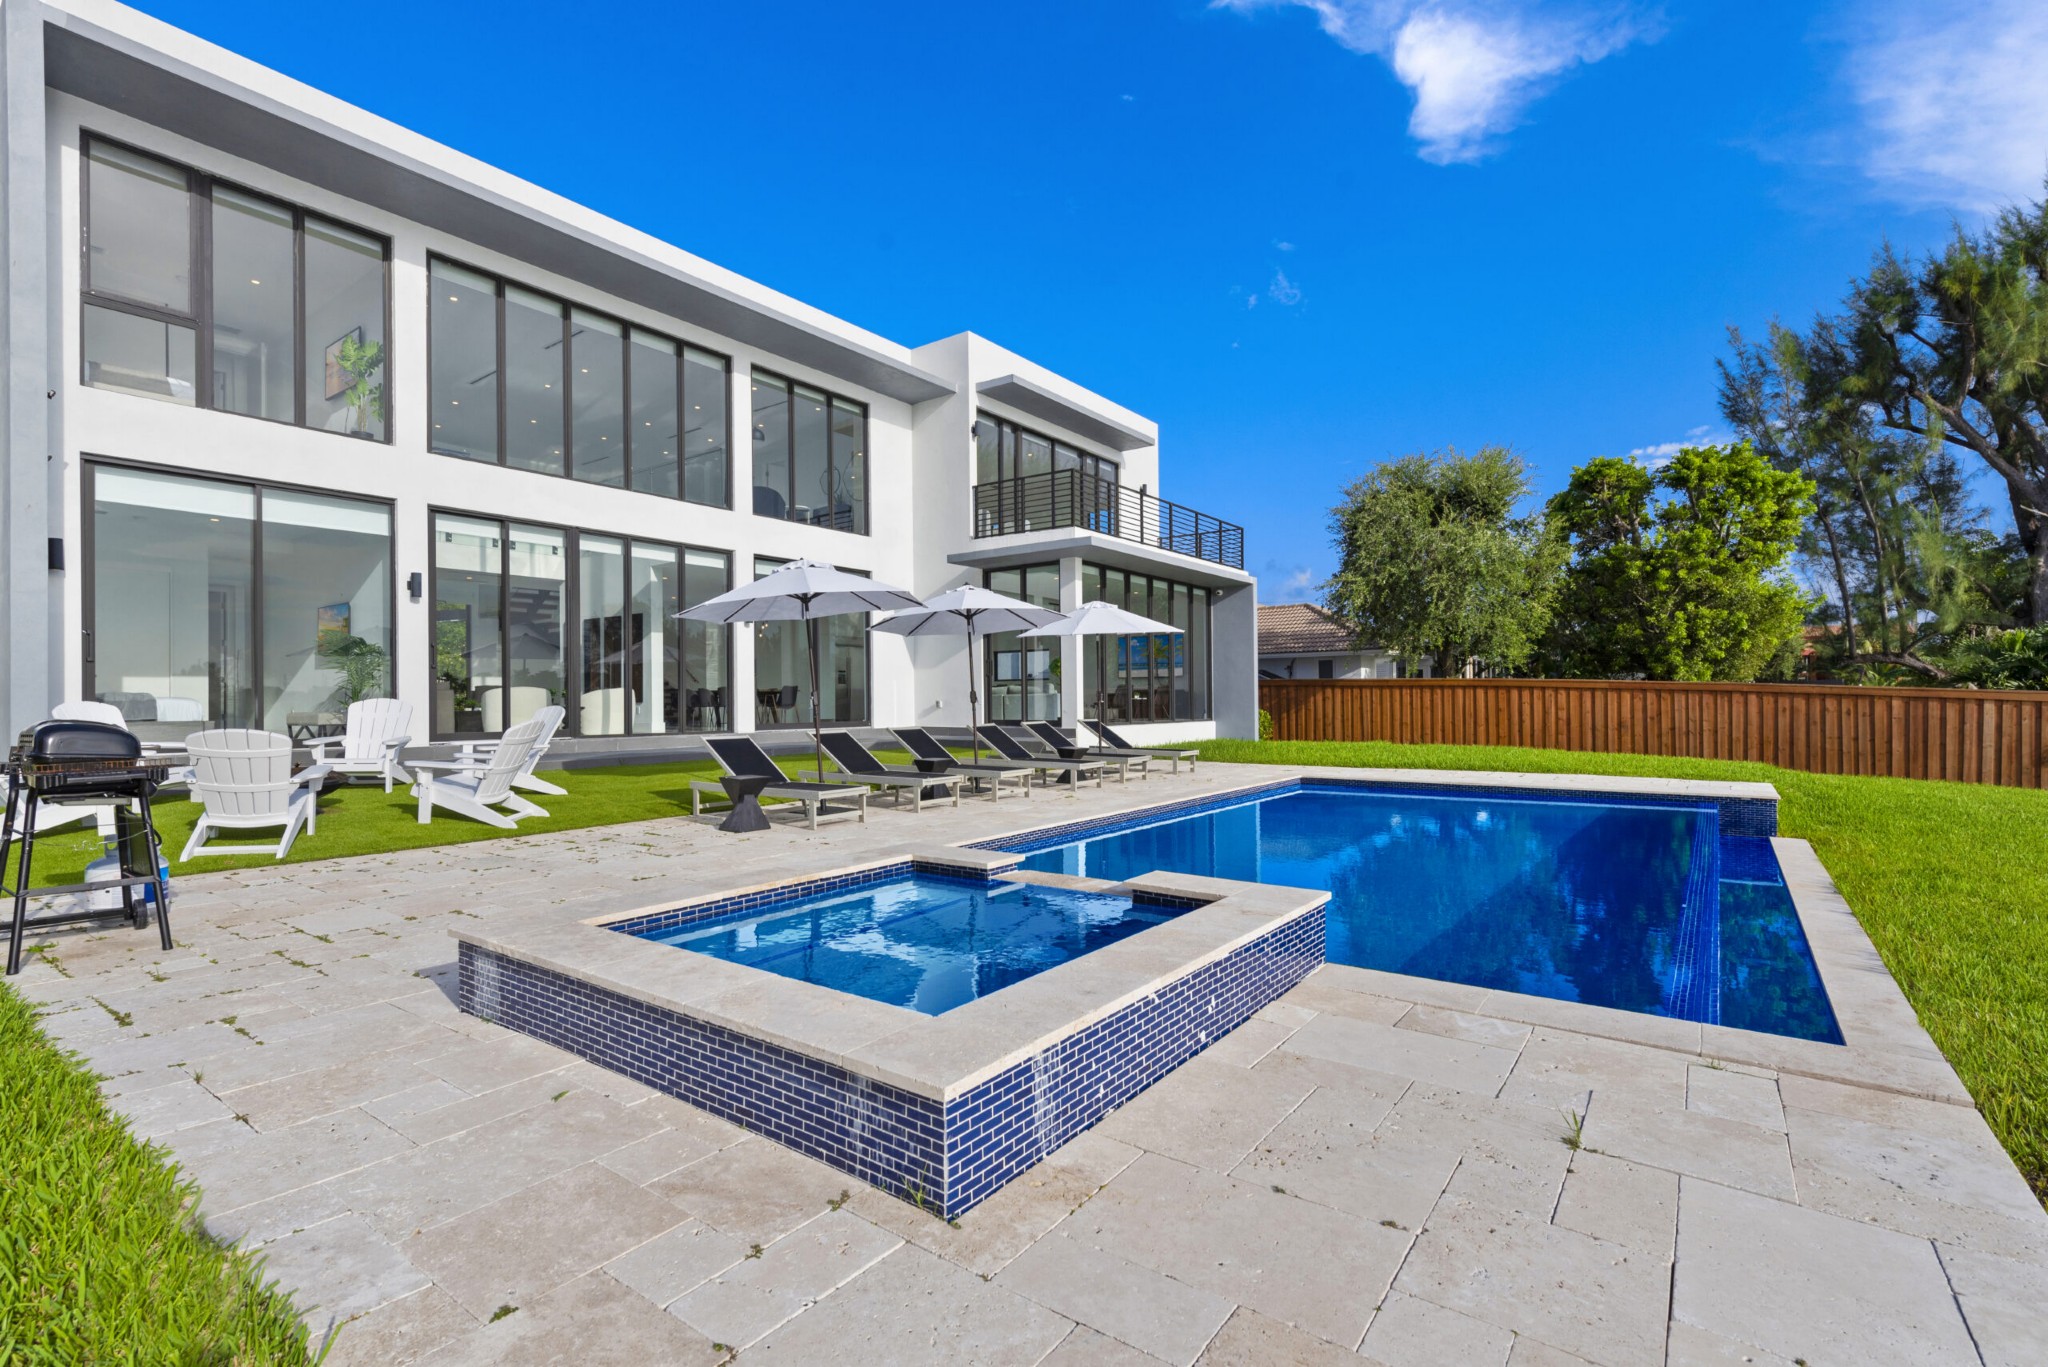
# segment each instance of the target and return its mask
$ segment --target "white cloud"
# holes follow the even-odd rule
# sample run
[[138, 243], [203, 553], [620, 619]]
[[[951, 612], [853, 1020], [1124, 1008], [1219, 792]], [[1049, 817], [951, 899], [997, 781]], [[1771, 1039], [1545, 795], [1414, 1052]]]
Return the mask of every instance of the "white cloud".
[[1281, 240], [1276, 240], [1273, 244], [1276, 250], [1285, 253], [1293, 252], [1295, 249], [1295, 244], [1289, 241]]
[[1516, 125], [1526, 107], [1571, 69], [1600, 60], [1639, 40], [1655, 40], [1655, 23], [1613, 3], [1576, 1], [1539, 8], [1530, 0], [1211, 0], [1212, 7], [1244, 13], [1274, 7], [1301, 7], [1315, 12], [1322, 31], [1350, 51], [1382, 58], [1416, 99], [1408, 126], [1424, 159], [1440, 164], [1477, 161], [1496, 148], [1499, 136]]
[[1856, 6], [1844, 18], [1851, 27], [1845, 75], [1860, 116], [1858, 159], [1866, 175], [1890, 197], [1919, 206], [1981, 212], [2040, 198], [2048, 160], [2048, 10], [2041, 0], [1979, 0], [1967, 5], [1931, 5], [1894, 0], [1881, 6]]
[[1710, 425], [1700, 425], [1687, 430], [1682, 440], [1670, 441], [1637, 447], [1627, 452], [1628, 458], [1643, 460], [1653, 469], [1662, 467], [1681, 450], [1687, 447], [1727, 444], [1733, 440], [1731, 434], [1715, 431]]
[[1277, 303], [1287, 307], [1300, 303], [1302, 299], [1302, 291], [1289, 278], [1283, 270], [1276, 268], [1266, 294]]

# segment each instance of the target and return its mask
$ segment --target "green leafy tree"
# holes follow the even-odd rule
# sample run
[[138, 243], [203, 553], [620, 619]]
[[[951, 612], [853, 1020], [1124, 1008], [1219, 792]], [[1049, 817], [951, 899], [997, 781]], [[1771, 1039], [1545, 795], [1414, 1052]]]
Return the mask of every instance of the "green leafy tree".
[[1797, 473], [1776, 469], [1747, 442], [1734, 445], [1684, 448], [1658, 471], [1626, 459], [1598, 458], [1575, 470], [1569, 487], [1549, 502], [1551, 525], [1571, 542], [1571, 557], [1546, 650], [1546, 664], [1567, 676], [1749, 681], [1776, 671], [1807, 613], [1806, 599], [1782, 574], [1812, 507], [1813, 483]]
[[1719, 363], [1723, 416], [1778, 468], [1801, 473], [1815, 482], [1814, 508], [1801, 533], [1797, 553], [1822, 597], [1812, 620], [1830, 630], [1817, 641], [1820, 668], [1851, 679], [1905, 678], [1923, 683], [1947, 678], [1936, 657], [1961, 637], [2009, 626], [2025, 612], [2027, 561], [2018, 537], [1988, 531], [1984, 510], [1968, 496], [1963, 466], [1952, 446], [1884, 427], [1877, 407], [1844, 395], [1839, 385], [1816, 383], [1807, 339], [1774, 323], [1765, 342], [1752, 344], [1731, 329], [1732, 358]]
[[1485, 672], [1510, 673], [1525, 665], [1548, 626], [1564, 550], [1538, 516], [1519, 516], [1515, 510], [1530, 493], [1525, 465], [1504, 447], [1488, 447], [1468, 456], [1451, 449], [1434, 455], [1415, 454], [1382, 464], [1347, 488], [1329, 523], [1339, 552], [1340, 567], [1325, 586], [1324, 606], [1352, 629], [1358, 642], [1391, 649], [1406, 667], [1427, 658], [1440, 676], [1460, 674], [1470, 664]]
[[1865, 413], [1876, 427], [1921, 442], [1994, 475], [2006, 495], [2027, 569], [2022, 625], [2048, 626], [2048, 204], [2007, 210], [1990, 227], [1975, 235], [1959, 229], [1945, 249], [1916, 261], [1901, 258], [1886, 245], [1867, 275], [1853, 284], [1840, 313], [1819, 318], [1805, 333], [1794, 335], [1788, 354], [1817, 411], [1837, 421]]

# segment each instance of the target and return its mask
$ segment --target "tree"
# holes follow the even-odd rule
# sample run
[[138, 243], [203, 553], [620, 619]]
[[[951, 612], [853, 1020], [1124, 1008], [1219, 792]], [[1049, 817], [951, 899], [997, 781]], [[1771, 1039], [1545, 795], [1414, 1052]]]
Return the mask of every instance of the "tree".
[[1468, 457], [1450, 449], [1435, 455], [1415, 454], [1382, 464], [1348, 487], [1329, 520], [1341, 563], [1325, 587], [1324, 606], [1353, 629], [1357, 640], [1392, 650], [1403, 663], [1431, 659], [1438, 676], [1459, 675], [1470, 663], [1490, 672], [1510, 672], [1524, 665], [1547, 627], [1563, 553], [1538, 516], [1516, 516], [1515, 508], [1530, 493], [1524, 464], [1503, 447], [1487, 447]]
[[1552, 527], [1570, 540], [1572, 553], [1546, 648], [1546, 663], [1564, 676], [1747, 681], [1760, 677], [1800, 629], [1808, 604], [1781, 573], [1812, 507], [1813, 482], [1795, 473], [1777, 470], [1745, 442], [1736, 445], [1684, 448], [1658, 471], [1626, 459], [1598, 458], [1575, 470], [1569, 486], [1548, 504]]
[[1988, 469], [2002, 483], [2027, 569], [2022, 625], [2048, 625], [2048, 203], [2007, 210], [1990, 228], [1974, 236], [1959, 229], [1945, 250], [1916, 262], [1901, 259], [1887, 244], [1866, 276], [1853, 284], [1840, 314], [1818, 318], [1805, 334], [1788, 334], [1780, 363], [1810, 395], [1807, 406], [1839, 431], [1862, 421]]
[[1773, 323], [1766, 343], [1752, 344], [1731, 328], [1732, 360], [1719, 362], [1721, 411], [1777, 468], [1803, 474], [1815, 483], [1815, 508], [1802, 531], [1797, 549], [1822, 597], [1813, 620], [1832, 629], [1820, 641], [1823, 667], [1850, 677], [1870, 678], [1902, 667], [1929, 681], [1947, 677], [1939, 659], [1958, 637], [2011, 624], [2024, 608], [2025, 558], [2017, 537], [1993, 535], [1968, 496], [1960, 460], [1948, 445], [1882, 427], [1875, 408], [1814, 384], [1806, 338]]

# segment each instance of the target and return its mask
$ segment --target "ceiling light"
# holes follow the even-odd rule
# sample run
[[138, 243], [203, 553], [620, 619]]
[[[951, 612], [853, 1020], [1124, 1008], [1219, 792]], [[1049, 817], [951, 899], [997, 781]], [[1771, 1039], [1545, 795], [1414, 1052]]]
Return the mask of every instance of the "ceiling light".
[[261, 279], [251, 278], [250, 283], [254, 286], [261, 286]]
[[448, 298], [450, 302], [459, 302], [459, 297], [455, 295], [450, 295]]

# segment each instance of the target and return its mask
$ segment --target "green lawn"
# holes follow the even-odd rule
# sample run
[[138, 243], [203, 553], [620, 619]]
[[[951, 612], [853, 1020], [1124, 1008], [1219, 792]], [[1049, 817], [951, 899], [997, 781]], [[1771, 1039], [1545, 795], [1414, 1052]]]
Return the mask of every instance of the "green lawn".
[[170, 1164], [163, 1150], [137, 1141], [103, 1103], [95, 1078], [74, 1056], [58, 1051], [36, 1027], [32, 1007], [11, 990], [0, 986], [0, 1362], [52, 1367], [114, 1362], [295, 1364], [314, 1360], [292, 1300], [263, 1279], [260, 1260], [221, 1247], [196, 1228], [189, 1217], [198, 1192]]
[[1201, 746], [1204, 759], [1233, 762], [1579, 773], [1767, 781], [1781, 793], [1781, 834], [1811, 841], [1915, 1009], [2038, 1194], [2048, 1200], [2048, 791], [1911, 780], [1819, 775], [1758, 764], [1533, 749], [1352, 743], [1214, 741]]
[[[324, 794], [320, 800], [318, 834], [301, 834], [284, 862], [290, 863], [581, 828], [687, 814], [690, 803], [689, 779], [718, 775], [717, 765], [708, 761], [576, 769], [551, 774], [570, 792], [565, 796], [529, 794], [550, 816], [523, 819], [514, 833], [440, 810], [426, 826], [417, 823], [416, 805], [402, 787], [387, 796], [380, 785], [354, 785]], [[207, 857], [177, 862], [200, 809], [177, 790], [155, 805], [156, 822], [174, 876], [277, 864], [269, 855]], [[86, 863], [100, 853], [99, 839], [87, 824], [50, 833], [37, 842], [34, 883], [43, 886], [78, 881]], [[810, 755], [780, 757], [777, 762], [790, 773], [813, 767]], [[227, 836], [214, 843], [262, 843], [264, 831]], [[907, 756], [890, 756], [891, 762], [909, 762]]]

